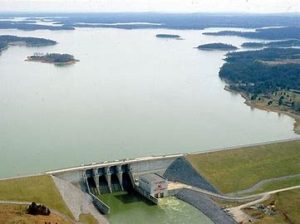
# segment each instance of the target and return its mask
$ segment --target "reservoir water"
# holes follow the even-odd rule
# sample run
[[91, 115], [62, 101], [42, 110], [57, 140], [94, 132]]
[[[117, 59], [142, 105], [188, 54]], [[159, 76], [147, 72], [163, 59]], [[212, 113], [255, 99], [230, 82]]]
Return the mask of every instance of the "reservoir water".
[[[99, 161], [183, 152], [192, 152], [237, 145], [292, 138], [296, 136], [293, 131], [293, 119], [284, 115], [252, 109], [244, 104], [241, 96], [223, 90], [225, 85], [218, 77], [218, 71], [223, 62], [224, 52], [204, 52], [193, 48], [201, 44], [215, 42], [224, 42], [240, 46], [247, 39], [235, 37], [210, 37], [201, 35], [202, 31], [154, 30], [78, 29], [74, 31], [31, 31], [1, 30], [0, 35], [8, 34], [13, 35], [49, 38], [60, 42], [56, 46], [37, 48], [14, 46], [3, 52], [0, 58], [0, 177], [30, 174], [50, 169], [55, 169]], [[202, 213], [189, 205], [173, 198], [163, 199], [157, 208], [138, 198], [122, 194], [105, 195], [103, 199], [111, 206], [112, 213], [109, 217], [110, 223], [132, 223], [132, 216], [141, 223], [212, 223]], [[81, 61], [71, 66], [59, 67], [49, 64], [23, 61], [35, 52], [68, 53]], [[183, 40], [158, 39], [154, 36], [158, 33], [170, 33], [182, 35]]]
[[[225, 53], [201, 51], [193, 48], [203, 43], [220, 42], [228, 43], [238, 46], [248, 39], [237, 37], [223, 37], [203, 36], [201, 31], [163, 30], [156, 29], [138, 30], [104, 29], [78, 29], [74, 31], [34, 31], [0, 30], [0, 36], [5, 34], [48, 38], [58, 41], [57, 45], [48, 47], [36, 48], [13, 46], [3, 52], [0, 58], [0, 150], [1, 156], [0, 177], [29, 174], [50, 169], [55, 169], [93, 162], [152, 155], [199, 151], [230, 146], [291, 138], [296, 136], [293, 131], [293, 119], [284, 115], [253, 109], [245, 105], [242, 97], [223, 90], [225, 85], [218, 77], [219, 68], [222, 64]], [[60, 67], [49, 64], [23, 61], [36, 52], [52, 52], [72, 54], [81, 61], [71, 66]], [[183, 40], [159, 39], [154, 36], [158, 33], [180, 34]]]

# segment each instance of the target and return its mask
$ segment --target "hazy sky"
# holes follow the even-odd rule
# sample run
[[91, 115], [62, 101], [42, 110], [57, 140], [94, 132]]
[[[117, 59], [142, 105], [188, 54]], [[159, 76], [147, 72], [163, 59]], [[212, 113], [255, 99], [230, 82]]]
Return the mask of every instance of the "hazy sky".
[[104, 12], [113, 11], [145, 11], [168, 12], [250, 12], [261, 13], [284, 12], [300, 12], [300, 0], [0, 0], [0, 11], [60, 11], [58, 12], [67, 11], [67, 12], [74, 11]]

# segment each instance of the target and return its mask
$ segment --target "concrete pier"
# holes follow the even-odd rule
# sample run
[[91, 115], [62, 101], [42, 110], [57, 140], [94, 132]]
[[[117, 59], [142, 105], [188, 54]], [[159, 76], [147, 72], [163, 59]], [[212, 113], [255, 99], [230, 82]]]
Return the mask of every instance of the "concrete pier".
[[122, 192], [124, 190], [123, 183], [123, 173], [122, 166], [118, 165], [120, 166], [117, 166], [117, 175], [121, 188]]
[[96, 186], [96, 190], [98, 194], [101, 194], [100, 190], [99, 179], [100, 175], [98, 174], [98, 170], [97, 169], [93, 169], [93, 178], [95, 182]]

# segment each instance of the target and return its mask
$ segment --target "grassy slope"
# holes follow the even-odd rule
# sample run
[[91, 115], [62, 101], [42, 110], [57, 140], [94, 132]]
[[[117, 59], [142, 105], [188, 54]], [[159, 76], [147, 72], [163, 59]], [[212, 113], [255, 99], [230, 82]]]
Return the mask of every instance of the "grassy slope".
[[62, 198], [51, 177], [46, 175], [41, 176], [37, 176], [21, 178], [8, 180], [4, 180], [0, 181], [0, 200], [26, 201], [29, 202], [34, 201], [38, 203], [42, 203], [49, 207], [54, 209], [68, 216], [73, 219], [73, 217], [70, 211], [65, 203]]
[[218, 188], [221, 192], [226, 193], [239, 191], [250, 187], [260, 181], [266, 179], [300, 173], [300, 141], [289, 141], [291, 142], [278, 143], [266, 145], [249, 147], [238, 149], [221, 151], [202, 154], [193, 154], [186, 156], [193, 166], [199, 172]]
[[1, 204], [0, 205], [0, 223], [3, 224], [39, 224], [52, 223], [67, 224], [71, 224], [71, 222], [67, 221], [60, 217], [54, 214], [50, 214], [50, 216], [34, 216], [27, 214], [26, 213], [26, 206], [22, 205]]
[[294, 178], [283, 180], [276, 181], [269, 183], [266, 184], [261, 187], [254, 192], [252, 193], [260, 193], [274, 190], [288, 187], [293, 186], [300, 185], [300, 177], [294, 177]]

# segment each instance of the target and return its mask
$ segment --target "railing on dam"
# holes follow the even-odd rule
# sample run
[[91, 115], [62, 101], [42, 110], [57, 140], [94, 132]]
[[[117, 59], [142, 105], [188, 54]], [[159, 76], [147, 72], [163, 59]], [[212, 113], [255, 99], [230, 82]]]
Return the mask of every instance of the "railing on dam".
[[127, 159], [111, 161], [106, 161], [97, 163], [93, 163], [88, 165], [84, 165], [68, 168], [50, 171], [46, 172], [48, 174], [55, 175], [60, 174], [66, 172], [71, 172], [82, 171], [96, 168], [100, 168], [114, 166], [118, 166], [126, 164], [134, 164], [147, 162], [160, 160], [164, 160], [175, 159], [184, 156], [184, 154], [174, 154], [170, 155], [154, 156], [153, 156], [130, 159]]

